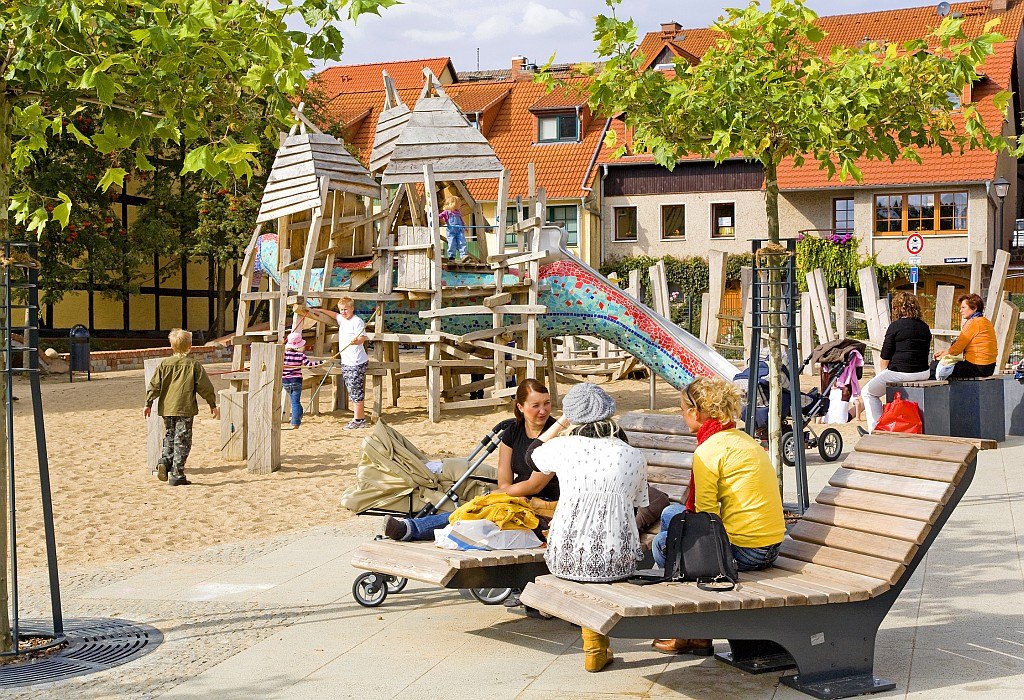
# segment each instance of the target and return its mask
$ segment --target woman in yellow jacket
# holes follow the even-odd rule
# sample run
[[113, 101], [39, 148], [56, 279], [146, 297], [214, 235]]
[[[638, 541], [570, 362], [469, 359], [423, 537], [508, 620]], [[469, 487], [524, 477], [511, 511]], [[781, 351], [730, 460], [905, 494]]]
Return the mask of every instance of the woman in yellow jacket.
[[[729, 538], [739, 571], [761, 570], [770, 567], [776, 559], [785, 531], [782, 501], [776, 474], [761, 443], [736, 428], [735, 420], [740, 414], [740, 393], [734, 385], [722, 379], [698, 378], [682, 391], [681, 408], [686, 425], [697, 435], [697, 447], [694, 453], [691, 484], [692, 498], [686, 506], [674, 504], [662, 512], [662, 530], [652, 543], [653, 555], [659, 565], [664, 566], [668, 526], [673, 516], [689, 508], [698, 512], [714, 513], [720, 517]], [[670, 654], [688, 653], [706, 657], [713, 653], [712, 639], [658, 639], [652, 643], [657, 651]]]
[[992, 376], [996, 368], [997, 358], [997, 341], [993, 323], [983, 315], [984, 309], [984, 300], [977, 294], [961, 295], [958, 300], [962, 323], [961, 332], [949, 349], [935, 353], [930, 370], [932, 379], [936, 377], [938, 361], [947, 356], [963, 355], [963, 360], [957, 361], [949, 378], [958, 379], [984, 377]]

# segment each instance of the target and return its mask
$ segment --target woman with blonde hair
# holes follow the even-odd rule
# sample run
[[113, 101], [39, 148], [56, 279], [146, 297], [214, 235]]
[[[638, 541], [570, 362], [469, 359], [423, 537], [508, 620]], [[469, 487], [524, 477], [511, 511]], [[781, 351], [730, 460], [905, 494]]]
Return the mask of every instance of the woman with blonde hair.
[[929, 355], [931, 343], [931, 332], [928, 326], [921, 318], [921, 309], [916, 296], [907, 292], [898, 292], [893, 297], [891, 307], [893, 320], [887, 328], [881, 351], [881, 369], [864, 388], [864, 401], [869, 433], [873, 431], [881, 416], [882, 410], [882, 399], [885, 395], [887, 383], [902, 381], [917, 381], [929, 379]]
[[[740, 414], [741, 396], [735, 385], [720, 378], [697, 378], [681, 393], [681, 407], [684, 420], [697, 437], [697, 446], [693, 458], [690, 492], [686, 506], [676, 505], [666, 508], [661, 517], [662, 530], [653, 542], [652, 552], [658, 565], [664, 567], [668, 525], [674, 516], [684, 511], [713, 513], [720, 517], [727, 533], [739, 571], [761, 570], [770, 567], [776, 559], [785, 531], [782, 501], [776, 474], [761, 443], [736, 428], [735, 420]], [[706, 657], [713, 653], [711, 639], [657, 639], [652, 646], [658, 651], [671, 654], [688, 653]]]

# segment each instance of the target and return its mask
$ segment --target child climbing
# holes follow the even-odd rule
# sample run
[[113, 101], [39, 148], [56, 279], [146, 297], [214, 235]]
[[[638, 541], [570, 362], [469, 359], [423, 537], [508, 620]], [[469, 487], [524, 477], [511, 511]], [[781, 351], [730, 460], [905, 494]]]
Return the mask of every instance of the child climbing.
[[282, 377], [282, 387], [289, 394], [291, 405], [291, 416], [290, 423], [293, 429], [300, 426], [303, 414], [303, 410], [301, 402], [302, 384], [302, 366], [315, 367], [321, 365], [324, 361], [314, 361], [309, 359], [304, 352], [305, 344], [301, 330], [295, 330], [288, 335], [286, 341]]
[[439, 221], [448, 228], [448, 259], [452, 260], [465, 258], [467, 254], [467, 245], [465, 225], [461, 211], [463, 200], [459, 196], [449, 193], [446, 197], [443, 209], [439, 216]]
[[192, 444], [193, 419], [198, 414], [197, 393], [209, 404], [212, 416], [219, 420], [220, 413], [216, 403], [216, 394], [210, 378], [199, 361], [188, 356], [192, 343], [192, 333], [175, 327], [168, 336], [173, 355], [160, 363], [149, 384], [144, 412], [145, 419], [150, 418], [153, 402], [159, 399], [159, 414], [163, 419], [165, 430], [162, 453], [158, 465], [157, 477], [162, 481], [166, 481], [172, 486], [189, 485], [184, 469]]
[[354, 301], [350, 298], [344, 297], [338, 300], [338, 312], [322, 311], [335, 317], [339, 328], [339, 359], [347, 391], [353, 406], [353, 419], [347, 424], [346, 429], [356, 429], [366, 427], [368, 423], [364, 416], [365, 376], [368, 363], [368, 356], [363, 346], [367, 339], [365, 332], [365, 322], [355, 314]]

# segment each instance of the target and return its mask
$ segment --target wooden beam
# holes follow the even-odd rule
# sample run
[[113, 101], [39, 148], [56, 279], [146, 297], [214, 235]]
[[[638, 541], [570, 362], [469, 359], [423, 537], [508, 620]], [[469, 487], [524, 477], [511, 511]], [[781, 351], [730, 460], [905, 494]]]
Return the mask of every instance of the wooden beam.
[[252, 474], [266, 475], [278, 470], [281, 465], [280, 422], [281, 410], [281, 377], [283, 362], [283, 346], [277, 343], [255, 343], [252, 347], [250, 366], [247, 431], [247, 471]]
[[542, 314], [547, 312], [547, 307], [539, 304], [527, 304], [523, 305], [499, 305], [494, 307], [480, 306], [472, 306], [441, 308], [419, 311], [419, 318], [434, 319], [451, 316], [479, 315], [495, 313], [512, 314]]

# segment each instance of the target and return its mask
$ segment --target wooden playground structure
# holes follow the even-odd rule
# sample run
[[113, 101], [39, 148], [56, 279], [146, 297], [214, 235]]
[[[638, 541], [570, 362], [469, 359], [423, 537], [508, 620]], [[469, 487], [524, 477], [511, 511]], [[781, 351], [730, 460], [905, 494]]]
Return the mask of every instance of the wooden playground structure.
[[[516, 390], [509, 378], [546, 375], [553, 394], [556, 386], [551, 344], [540, 339], [536, 318], [548, 309], [539, 303], [539, 264], [546, 254], [538, 249], [546, 204], [544, 190], [533, 186], [527, 200], [517, 199], [518, 223], [509, 228], [501, 215], [488, 225], [465, 182], [480, 179], [497, 180], [497, 213], [507, 211], [509, 175], [484, 137], [470, 124], [427, 69], [424, 88], [414, 110], [403, 104], [390, 78], [385, 74], [386, 102], [377, 127], [369, 171], [350, 155], [342, 142], [322, 132], [296, 110], [298, 122], [282, 141], [271, 171], [254, 233], [243, 263], [230, 389], [222, 392], [222, 453], [229, 459], [246, 459], [250, 473], [269, 474], [280, 466], [280, 440], [282, 341], [291, 328], [313, 334], [313, 355], [324, 356], [337, 344], [331, 317], [318, 311], [335, 309], [338, 299], [348, 297], [366, 310], [367, 338], [374, 343], [367, 372], [372, 386], [373, 415], [381, 415], [385, 385], [393, 407], [397, 405], [402, 379], [425, 377], [429, 418], [436, 423], [444, 410], [505, 405]], [[478, 252], [475, 258], [447, 260], [439, 215], [439, 193], [456, 193], [465, 203]], [[389, 309], [409, 307], [425, 300], [430, 307], [417, 313], [425, 329], [410, 333]], [[445, 321], [483, 314], [490, 316], [491, 326], [466, 333], [446, 329]], [[331, 410], [345, 406], [344, 386], [337, 366], [330, 366]], [[270, 321], [266, 328], [250, 326], [255, 307], [263, 303]], [[409, 345], [422, 347], [425, 359], [418, 361], [399, 349]], [[263, 229], [276, 230], [276, 255], [260, 255], [273, 239]], [[516, 233], [517, 248], [505, 250], [505, 232]], [[495, 230], [496, 250], [489, 251], [484, 229]], [[319, 411], [319, 401], [313, 398], [310, 412]]]

